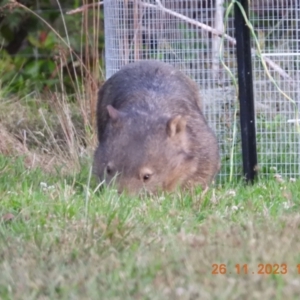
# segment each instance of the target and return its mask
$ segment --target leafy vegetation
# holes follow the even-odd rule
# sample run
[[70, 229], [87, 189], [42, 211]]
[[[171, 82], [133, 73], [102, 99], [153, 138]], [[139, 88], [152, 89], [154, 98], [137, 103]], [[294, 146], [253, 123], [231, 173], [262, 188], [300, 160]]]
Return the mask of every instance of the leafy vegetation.
[[[44, 0], [38, 1], [27, 1], [23, 4], [15, 1], [9, 1], [0, 6], [0, 64], [1, 86], [5, 88], [7, 93], [17, 94], [24, 96], [32, 92], [55, 91], [59, 90], [74, 93], [84, 82], [86, 76], [92, 76], [93, 70], [100, 62], [104, 45], [103, 18], [103, 11], [90, 10], [83, 14], [76, 14], [68, 15], [66, 12], [79, 6], [79, 1], [68, 1], [56, 2]], [[98, 24], [99, 28], [84, 30], [88, 28], [93, 28], [91, 24]], [[95, 45], [90, 45], [92, 40]], [[97, 40], [93, 37], [97, 34]]]

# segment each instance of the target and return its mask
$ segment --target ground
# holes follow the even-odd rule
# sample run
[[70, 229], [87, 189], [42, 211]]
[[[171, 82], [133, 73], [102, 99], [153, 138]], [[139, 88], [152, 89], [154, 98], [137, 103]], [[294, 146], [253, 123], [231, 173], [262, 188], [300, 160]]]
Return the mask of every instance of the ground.
[[119, 196], [113, 189], [100, 191], [94, 179], [89, 181], [89, 163], [85, 161], [79, 173], [66, 175], [47, 173], [40, 168], [27, 168], [21, 158], [10, 158], [0, 155], [0, 299], [99, 299], [103, 299], [298, 299], [300, 291], [300, 237], [299, 233], [300, 223], [299, 206], [300, 182], [278, 182], [274, 179], [262, 180], [252, 186], [245, 186], [241, 183], [212, 187], [202, 198], [200, 189], [195, 195], [176, 193], [154, 197], [130, 198], [123, 195]]

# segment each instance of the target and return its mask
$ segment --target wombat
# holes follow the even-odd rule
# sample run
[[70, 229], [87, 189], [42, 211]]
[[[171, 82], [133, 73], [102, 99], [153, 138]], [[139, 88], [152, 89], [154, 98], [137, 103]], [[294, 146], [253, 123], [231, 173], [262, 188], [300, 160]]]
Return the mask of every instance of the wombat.
[[216, 137], [208, 125], [202, 113], [200, 99], [197, 85], [188, 77], [168, 64], [153, 60], [148, 60], [128, 64], [106, 81], [99, 91], [97, 109], [97, 121], [99, 145], [95, 152], [94, 161], [94, 172], [100, 179], [110, 183], [113, 178], [119, 192], [126, 191], [131, 194], [137, 194], [143, 190], [153, 193], [159, 190], [172, 191], [177, 187], [192, 188], [199, 183], [204, 189], [210, 184], [219, 170], [220, 166], [219, 151]]

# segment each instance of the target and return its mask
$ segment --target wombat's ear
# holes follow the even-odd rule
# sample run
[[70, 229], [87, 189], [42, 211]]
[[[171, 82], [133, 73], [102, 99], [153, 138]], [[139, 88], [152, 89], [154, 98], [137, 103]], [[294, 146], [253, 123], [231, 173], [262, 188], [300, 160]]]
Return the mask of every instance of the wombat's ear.
[[177, 115], [177, 116], [170, 118], [167, 123], [167, 128], [166, 128], [168, 136], [172, 138], [173, 137], [178, 134], [184, 132], [186, 128], [186, 119], [180, 115]]
[[110, 118], [114, 121], [118, 120], [121, 116], [121, 112], [114, 108], [113, 106], [109, 105], [106, 107]]

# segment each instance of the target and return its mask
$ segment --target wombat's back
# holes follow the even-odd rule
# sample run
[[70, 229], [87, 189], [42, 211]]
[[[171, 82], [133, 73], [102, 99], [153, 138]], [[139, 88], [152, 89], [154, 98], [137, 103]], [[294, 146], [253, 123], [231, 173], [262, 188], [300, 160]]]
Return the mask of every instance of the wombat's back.
[[107, 105], [111, 105], [117, 109], [126, 110], [146, 111], [149, 113], [174, 115], [172, 114], [181, 114], [186, 115], [187, 113], [196, 117], [201, 114], [201, 102], [197, 85], [188, 77], [168, 64], [154, 60], [148, 60], [129, 64], [125, 66], [118, 72], [106, 81], [99, 91], [98, 98], [97, 114], [98, 120], [98, 131], [99, 139], [101, 139], [103, 132], [108, 120]]

